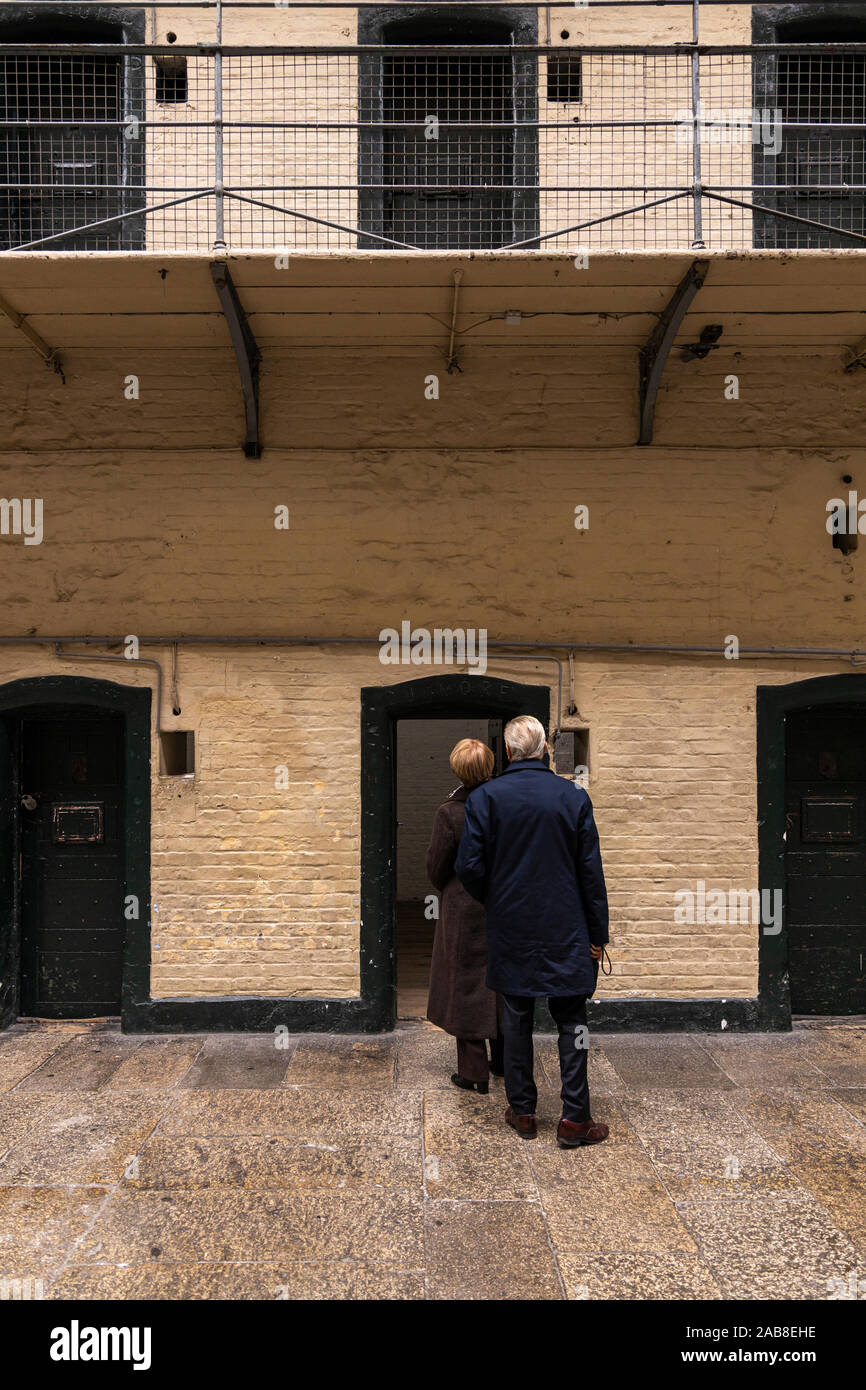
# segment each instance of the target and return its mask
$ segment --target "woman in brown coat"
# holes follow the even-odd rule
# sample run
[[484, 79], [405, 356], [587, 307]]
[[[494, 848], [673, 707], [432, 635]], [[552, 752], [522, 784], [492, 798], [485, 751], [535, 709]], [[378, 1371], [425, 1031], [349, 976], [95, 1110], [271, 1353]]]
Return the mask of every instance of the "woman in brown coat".
[[[462, 783], [437, 810], [427, 861], [427, 874], [440, 896], [440, 908], [435, 930], [431, 965], [427, 1019], [457, 1038], [457, 1072], [451, 1076], [452, 1083], [463, 1089], [488, 1093], [490, 1071], [502, 1076], [501, 1001], [486, 985], [487, 947], [484, 907], [468, 894], [453, 872], [464, 821], [464, 804], [472, 788], [488, 780], [494, 767], [494, 755], [488, 746], [478, 740], [463, 739], [454, 747], [449, 766]], [[489, 1064], [485, 1039], [490, 1039], [491, 1059]]]

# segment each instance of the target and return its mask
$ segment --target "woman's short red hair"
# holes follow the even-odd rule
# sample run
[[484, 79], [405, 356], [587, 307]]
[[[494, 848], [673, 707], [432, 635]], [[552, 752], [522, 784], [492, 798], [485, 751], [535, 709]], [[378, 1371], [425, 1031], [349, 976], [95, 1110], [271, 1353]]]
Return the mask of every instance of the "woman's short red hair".
[[493, 752], [487, 745], [476, 739], [466, 738], [459, 741], [452, 750], [450, 757], [450, 768], [466, 787], [474, 788], [490, 778], [493, 770], [495, 760]]

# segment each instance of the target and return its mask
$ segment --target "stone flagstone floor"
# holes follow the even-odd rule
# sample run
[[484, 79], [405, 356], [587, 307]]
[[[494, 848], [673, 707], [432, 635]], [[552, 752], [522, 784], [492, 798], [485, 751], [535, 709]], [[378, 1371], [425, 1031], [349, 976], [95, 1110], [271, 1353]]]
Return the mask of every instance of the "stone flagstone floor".
[[105, 1023], [21, 1024], [0, 1036], [0, 1282], [0, 1292], [35, 1287], [46, 1298], [262, 1299], [828, 1299], [835, 1290], [866, 1298], [866, 1026], [857, 1021], [802, 1026], [784, 1035], [597, 1035], [589, 1055], [594, 1117], [611, 1125], [612, 1139], [595, 1149], [560, 1152], [553, 1138], [559, 1111], [555, 1039], [537, 1038], [540, 1136], [526, 1144], [503, 1125], [503, 1082], [494, 1080], [489, 1098], [465, 1094], [450, 1086], [453, 1042], [428, 1024], [410, 1024], [387, 1036], [303, 1035], [278, 1050], [271, 1035], [126, 1036]]

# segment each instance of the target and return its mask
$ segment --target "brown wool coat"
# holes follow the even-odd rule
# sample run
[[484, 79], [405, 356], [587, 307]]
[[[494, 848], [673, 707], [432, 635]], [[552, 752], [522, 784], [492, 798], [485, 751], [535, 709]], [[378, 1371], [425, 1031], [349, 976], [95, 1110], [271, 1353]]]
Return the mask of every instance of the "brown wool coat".
[[428, 1020], [454, 1036], [469, 1039], [491, 1038], [497, 1035], [497, 995], [486, 987], [487, 947], [484, 907], [468, 894], [454, 874], [454, 865], [461, 838], [468, 790], [461, 786], [437, 810], [427, 860], [428, 877], [441, 896], [432, 954], [427, 1015]]

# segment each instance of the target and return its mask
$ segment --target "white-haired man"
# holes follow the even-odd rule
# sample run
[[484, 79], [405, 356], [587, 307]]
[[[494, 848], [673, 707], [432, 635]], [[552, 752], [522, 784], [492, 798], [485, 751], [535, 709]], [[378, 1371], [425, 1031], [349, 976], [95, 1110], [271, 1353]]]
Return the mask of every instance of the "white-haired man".
[[536, 1138], [536, 1090], [533, 1063], [533, 1031], [535, 999], [545, 997], [558, 1028], [563, 1110], [556, 1135], [559, 1147], [570, 1148], [604, 1141], [609, 1128], [591, 1119], [587, 1072], [586, 1000], [596, 988], [594, 966], [608, 940], [608, 905], [597, 832], [588, 793], [574, 783], [556, 776], [543, 762], [547, 742], [542, 724], [532, 716], [520, 716], [507, 724], [504, 735], [509, 764], [501, 776], [475, 789], [466, 800], [464, 825], [455, 870], [467, 891], [485, 905], [488, 941], [487, 987], [503, 995], [505, 1088], [509, 1104], [505, 1119], [524, 1139]]

